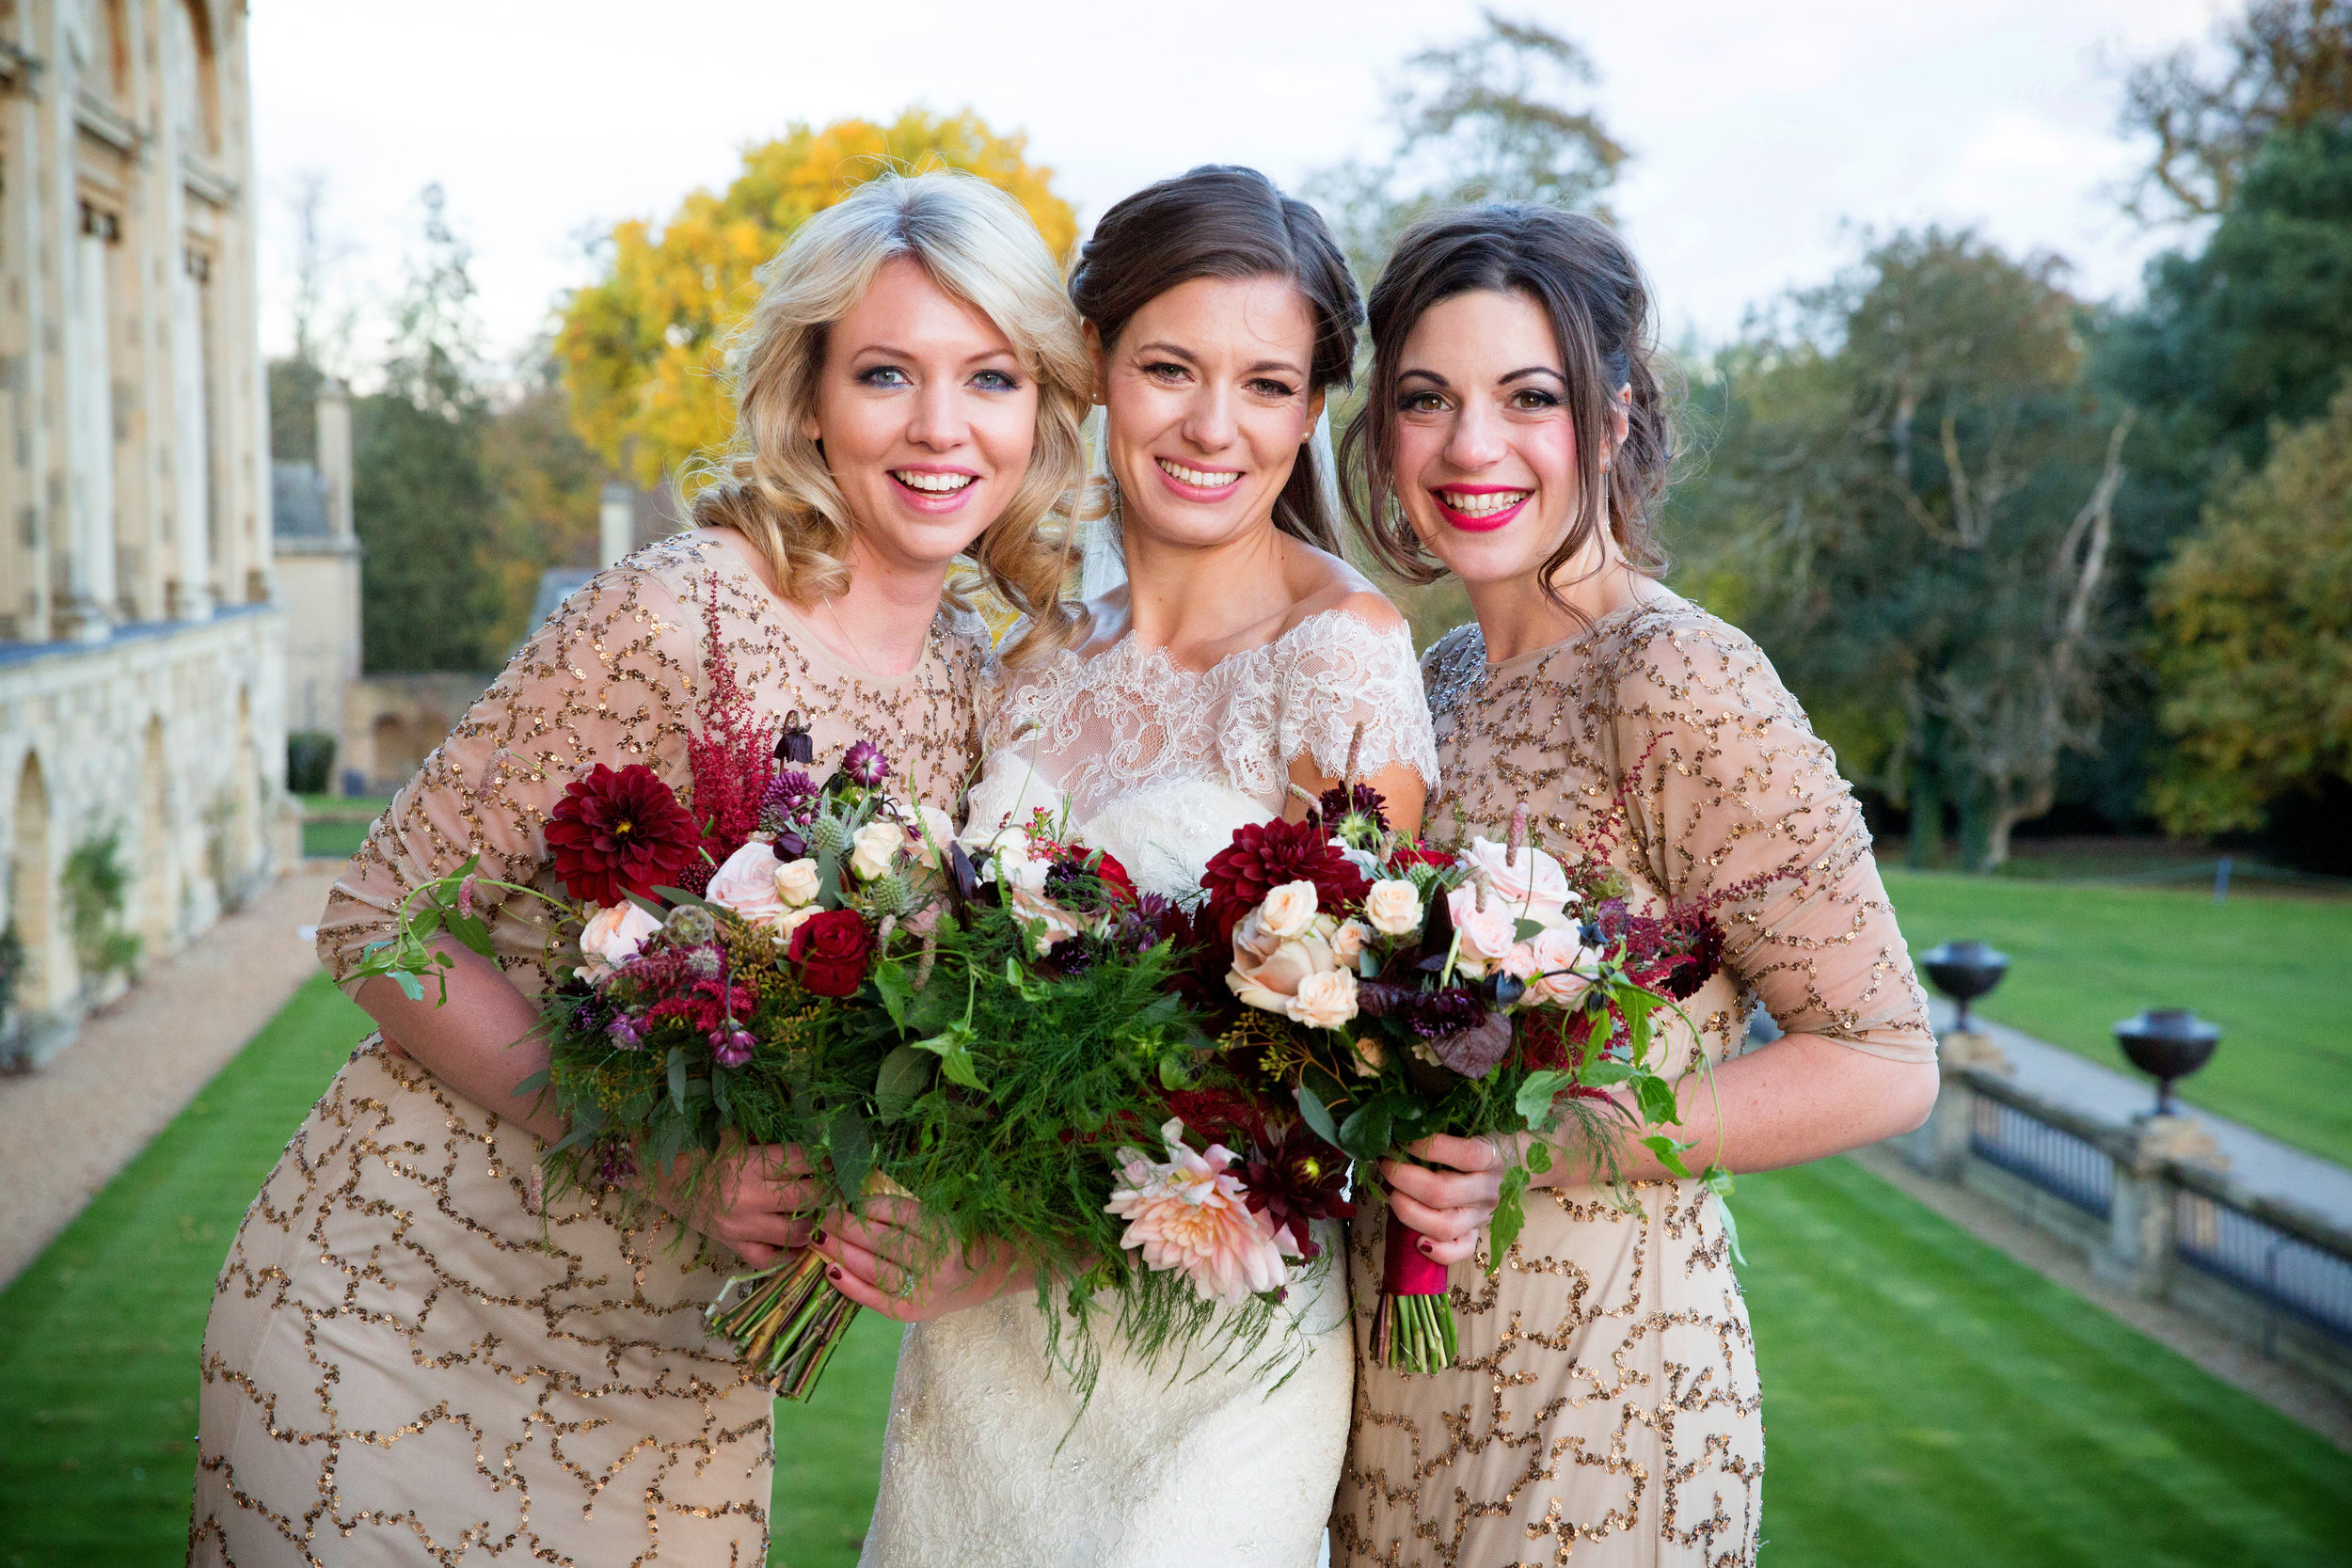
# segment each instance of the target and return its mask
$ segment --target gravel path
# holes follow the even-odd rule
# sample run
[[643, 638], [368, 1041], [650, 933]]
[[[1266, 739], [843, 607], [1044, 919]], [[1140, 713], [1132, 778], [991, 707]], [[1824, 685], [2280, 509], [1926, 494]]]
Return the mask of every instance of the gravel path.
[[149, 974], [131, 991], [83, 1023], [78, 1040], [39, 1070], [23, 1076], [0, 1076], [0, 1288], [11, 1281], [319, 969], [308, 928], [316, 921], [342, 862], [308, 861]]

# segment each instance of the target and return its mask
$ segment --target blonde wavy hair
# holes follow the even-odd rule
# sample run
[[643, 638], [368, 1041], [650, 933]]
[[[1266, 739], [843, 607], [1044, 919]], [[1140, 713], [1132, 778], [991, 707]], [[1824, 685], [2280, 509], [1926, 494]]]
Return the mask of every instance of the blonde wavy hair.
[[840, 593], [850, 580], [847, 554], [856, 525], [818, 444], [802, 431], [818, 395], [831, 325], [850, 314], [884, 264], [899, 256], [914, 258], [941, 289], [984, 314], [1011, 343], [1039, 389], [1035, 445], [1027, 471], [1006, 509], [967, 550], [971, 570], [951, 574], [944, 597], [964, 609], [977, 575], [1026, 624], [1003, 652], [1008, 664], [1028, 664], [1072, 643], [1084, 628], [1083, 614], [1061, 596], [1073, 563], [1075, 509], [1083, 493], [1085, 456], [1080, 422], [1090, 405], [1091, 372], [1077, 314], [1037, 228], [1012, 198], [977, 176], [937, 169], [916, 174], [883, 173], [805, 222], [758, 275], [761, 297], [730, 345], [727, 365], [739, 410], [727, 452], [690, 478], [695, 523], [739, 531], [769, 561], [784, 595], [797, 604]]

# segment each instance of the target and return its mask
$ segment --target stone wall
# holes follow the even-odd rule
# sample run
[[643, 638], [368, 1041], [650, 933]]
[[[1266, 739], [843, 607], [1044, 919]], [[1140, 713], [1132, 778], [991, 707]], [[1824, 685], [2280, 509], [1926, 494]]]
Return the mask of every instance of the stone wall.
[[272, 605], [217, 613], [206, 622], [120, 630], [103, 643], [0, 647], [0, 848], [7, 864], [0, 925], [14, 925], [25, 959], [12, 1017], [0, 1030], [20, 1043], [51, 1039], [106, 992], [79, 972], [68, 926], [63, 872], [72, 850], [115, 828], [120, 831], [120, 864], [131, 874], [122, 925], [143, 943], [142, 962], [170, 953], [299, 857], [299, 809], [284, 788], [284, 612]]

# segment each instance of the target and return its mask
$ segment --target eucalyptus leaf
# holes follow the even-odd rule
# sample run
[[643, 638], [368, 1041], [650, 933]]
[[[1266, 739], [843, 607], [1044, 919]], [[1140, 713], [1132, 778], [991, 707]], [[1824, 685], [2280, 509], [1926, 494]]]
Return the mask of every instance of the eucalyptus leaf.
[[529, 1075], [516, 1085], [513, 1091], [514, 1096], [518, 1098], [544, 1090], [549, 1082], [550, 1069], [543, 1068]]
[[1302, 1084], [1297, 1087], [1296, 1095], [1302, 1117], [1312, 1130], [1328, 1144], [1343, 1149], [1337, 1127], [1327, 1108], [1311, 1088]]
[[1379, 1101], [1372, 1101], [1360, 1106], [1339, 1126], [1338, 1143], [1342, 1149], [1359, 1159], [1368, 1161], [1376, 1159], [1389, 1149], [1391, 1115], [1389, 1105]]
[[843, 1192], [854, 1195], [862, 1192], [872, 1162], [871, 1139], [864, 1120], [853, 1111], [844, 1108], [831, 1118], [827, 1127], [826, 1144], [837, 1183]]
[[939, 1064], [914, 1046], [902, 1045], [893, 1050], [883, 1060], [879, 1070], [876, 1086], [877, 1115], [885, 1122], [900, 1119], [910, 1111], [914, 1103], [930, 1087]]
[[687, 1059], [683, 1046], [672, 1046], [668, 1053], [667, 1062], [667, 1083], [672, 1102], [681, 1112], [685, 1109], [687, 1099]]

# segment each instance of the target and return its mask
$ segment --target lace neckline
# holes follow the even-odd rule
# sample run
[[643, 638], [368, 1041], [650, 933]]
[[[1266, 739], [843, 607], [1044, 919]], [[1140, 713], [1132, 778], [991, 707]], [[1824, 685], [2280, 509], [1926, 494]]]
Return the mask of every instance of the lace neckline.
[[1354, 622], [1371, 636], [1386, 636], [1391, 634], [1338, 607], [1306, 617], [1267, 642], [1228, 654], [1204, 670], [1196, 671], [1177, 663], [1164, 645], [1146, 646], [1137, 642], [1132, 628], [1108, 647], [1089, 657], [1068, 650], [1063, 656], [1088, 674], [1131, 670], [1164, 686], [1192, 682], [1209, 689], [1226, 682], [1251, 661], [1268, 659], [1310, 630], [1335, 619]]

